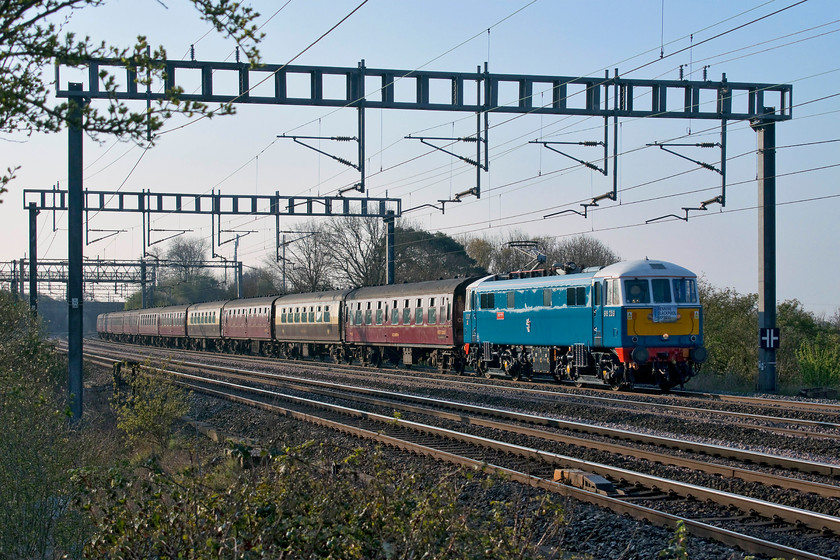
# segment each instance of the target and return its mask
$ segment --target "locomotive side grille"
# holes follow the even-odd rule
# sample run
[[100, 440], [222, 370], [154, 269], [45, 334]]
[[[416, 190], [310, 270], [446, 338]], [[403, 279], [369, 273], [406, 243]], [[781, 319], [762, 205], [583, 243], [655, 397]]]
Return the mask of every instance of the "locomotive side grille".
[[586, 345], [578, 343], [573, 345], [575, 363], [580, 367], [588, 367], [588, 356], [589, 354], [586, 350]]
[[491, 346], [490, 342], [486, 341], [484, 341], [482, 351], [483, 349], [483, 356], [488, 360], [491, 354]]

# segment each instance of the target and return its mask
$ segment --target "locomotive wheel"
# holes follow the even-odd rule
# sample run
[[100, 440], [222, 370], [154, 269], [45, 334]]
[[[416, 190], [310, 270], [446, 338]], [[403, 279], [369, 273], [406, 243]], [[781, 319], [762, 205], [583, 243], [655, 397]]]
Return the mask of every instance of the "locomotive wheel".
[[458, 376], [464, 375], [465, 369], [465, 363], [463, 359], [457, 356], [454, 361], [454, 368]]
[[529, 382], [533, 381], [533, 368], [532, 364], [529, 362], [525, 364], [524, 364], [522, 368], [523, 370], [524, 376]]
[[673, 385], [670, 380], [669, 372], [667, 366], [663, 368], [655, 368], [656, 375], [658, 382], [658, 384], [662, 392], [665, 393], [669, 392]]

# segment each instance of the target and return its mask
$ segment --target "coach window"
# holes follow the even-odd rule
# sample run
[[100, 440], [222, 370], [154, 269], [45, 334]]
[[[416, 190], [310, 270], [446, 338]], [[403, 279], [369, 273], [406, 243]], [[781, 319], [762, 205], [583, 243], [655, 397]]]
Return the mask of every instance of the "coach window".
[[415, 316], [415, 325], [423, 324], [423, 312], [422, 299], [416, 299]]
[[309, 321], [310, 323], [314, 323], [315, 321], [315, 315], [314, 306], [310, 306], [309, 309]]
[[324, 322], [329, 323], [330, 321], [330, 306], [325, 306], [324, 311]]
[[429, 302], [428, 317], [428, 324], [436, 324], [436, 317], [435, 298], [430, 298]]
[[371, 325], [372, 323], [372, 313], [371, 304], [372, 303], [368, 302], [364, 317], [365, 321], [365, 325]]
[[376, 316], [376, 324], [378, 325], [382, 325], [383, 321], [383, 316], [382, 301], [378, 301], [377, 303]]
[[402, 320], [402, 324], [406, 325], [410, 325], [411, 319], [411, 311], [410, 307], [409, 300], [405, 299], [404, 302], [403, 316]]
[[294, 323], [299, 323], [300, 321], [300, 309], [299, 307], [295, 307], [294, 316]]
[[626, 280], [624, 286], [627, 303], [638, 303], [645, 304], [650, 303], [650, 297], [648, 281], [647, 279], [636, 279], [632, 280]]

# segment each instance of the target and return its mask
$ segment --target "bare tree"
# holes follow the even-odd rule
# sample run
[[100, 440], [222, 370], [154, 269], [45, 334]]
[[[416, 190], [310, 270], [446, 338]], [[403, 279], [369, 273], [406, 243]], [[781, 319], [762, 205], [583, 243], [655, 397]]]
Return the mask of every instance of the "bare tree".
[[[530, 236], [516, 230], [513, 230], [502, 237], [492, 238], [472, 238], [467, 245], [467, 250], [471, 257], [491, 273], [500, 273], [533, 267], [537, 252], [546, 256], [546, 264], [551, 265], [555, 263], [575, 262], [579, 267], [602, 266], [616, 262], [620, 259], [611, 249], [597, 239], [583, 235], [560, 240], [552, 237]], [[518, 243], [533, 243], [533, 248], [512, 246]]]
[[383, 220], [373, 217], [336, 217], [328, 223], [327, 229], [329, 233], [327, 243], [329, 244], [330, 264], [343, 278], [337, 281], [338, 285], [369, 286], [385, 284], [385, 226]]
[[592, 237], [585, 235], [581, 235], [561, 240], [552, 251], [556, 261], [561, 262], [573, 261], [580, 267], [605, 266], [619, 261], [620, 257], [602, 242]]
[[285, 240], [285, 263], [270, 256], [267, 262], [278, 280], [277, 285], [282, 288], [285, 280], [286, 291], [295, 292], [312, 292], [332, 289], [334, 281], [332, 264], [330, 238], [327, 223], [313, 219], [305, 222], [293, 228], [294, 233], [287, 234]]
[[472, 238], [467, 241], [466, 246], [467, 253], [472, 259], [476, 261], [477, 265], [485, 270], [490, 270], [495, 250], [494, 244], [490, 241], [484, 238]]
[[190, 282], [196, 277], [205, 273], [204, 267], [199, 266], [205, 261], [207, 252], [207, 240], [196, 237], [178, 237], [170, 243], [165, 255], [170, 268], [169, 276], [178, 282]]

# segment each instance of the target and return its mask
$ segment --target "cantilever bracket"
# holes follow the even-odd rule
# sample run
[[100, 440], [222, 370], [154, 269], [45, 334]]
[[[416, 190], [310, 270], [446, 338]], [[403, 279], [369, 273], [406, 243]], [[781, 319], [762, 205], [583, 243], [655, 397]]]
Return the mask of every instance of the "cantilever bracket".
[[[664, 151], [696, 164], [705, 169], [718, 173], [721, 177], [721, 191], [719, 195], [711, 199], [702, 202], [698, 208], [682, 207], [685, 213], [685, 217], [671, 214], [645, 221], [649, 223], [669, 217], [676, 217], [681, 220], [688, 221], [690, 211], [703, 211], [707, 210], [707, 205], [716, 203], [725, 208], [726, 194], [726, 151], [727, 125], [726, 120], [721, 120], [721, 138], [720, 142], [685, 143], [663, 143], [655, 142], [646, 145], [649, 146], [657, 146]], [[672, 150], [665, 147], [681, 147], [720, 148], [721, 155], [720, 168], [718, 168], [713, 165], [691, 158]]]
[[[608, 173], [606, 168], [607, 154], [607, 146], [606, 142], [600, 141], [563, 142], [554, 142], [535, 140], [528, 142], [532, 144], [540, 144], [552, 151], [577, 162], [586, 167], [599, 172], [606, 177]], [[590, 162], [578, 158], [552, 147], [552, 145], [578, 145], [590, 147], [600, 146], [604, 146], [604, 167], [602, 168]]]
[[484, 138], [466, 137], [451, 138], [449, 137], [437, 137], [415, 136], [409, 135], [404, 138], [418, 140], [423, 144], [454, 157], [466, 163], [474, 166], [484, 171], [488, 171], [488, 166], [470, 158], [462, 156], [427, 141], [429, 140], [460, 142], [480, 142], [484, 144], [486, 149], [486, 141]]
[[722, 147], [722, 143], [716, 142], [694, 143], [664, 143], [654, 142], [646, 145], [647, 146], [657, 146], [664, 151], [691, 162], [696, 164], [708, 170], [714, 171], [722, 175], [724, 174], [724, 171], [710, 164], [691, 158], [665, 147], [694, 147], [707, 148]]
[[193, 230], [178, 230], [156, 229], [148, 229], [149, 233], [154, 232], [159, 232], [172, 233], [172, 235], [166, 237], [158, 240], [154, 241], [149, 240], [149, 246], [166, 241], [175, 237], [185, 234]]
[[722, 204], [722, 198], [720, 195], [711, 199], [701, 202], [698, 207], [682, 207], [682, 209], [685, 213], [685, 217], [674, 214], [670, 214], [647, 220], [645, 223], [647, 224], [667, 218], [673, 217], [686, 222], [689, 220], [689, 211], [707, 211], [710, 204]]
[[[85, 245], [88, 246], [99, 241], [115, 236], [121, 233], [127, 232], [128, 231], [123, 229], [119, 230], [88, 229], [86, 221], [86, 234]], [[104, 235], [93, 240], [89, 239], [89, 232], [102, 233], [107, 233], [107, 235]]]
[[342, 197], [344, 193], [351, 191], [355, 191], [364, 192], [364, 188], [362, 183], [355, 183], [354, 185], [340, 189], [337, 194]]
[[413, 207], [402, 211], [405, 213], [427, 207], [430, 207], [440, 211], [445, 215], [445, 205], [448, 203], [458, 203], [462, 202], [462, 198], [466, 196], [477, 196], [477, 190], [474, 186], [473, 188], [457, 193], [453, 198], [444, 200], [439, 199], [440, 207], [434, 204], [428, 203]]
[[[330, 137], [314, 136], [292, 135], [277, 135], [277, 138], [284, 138], [291, 139], [298, 144], [352, 168], [361, 173], [361, 178], [360, 182], [355, 184], [351, 187], [340, 190], [339, 195], [350, 190], [357, 190], [363, 193], [365, 185], [364, 156], [364, 129], [362, 113], [360, 113], [360, 129], [359, 136], [334, 136]], [[358, 163], [356, 164], [346, 159], [334, 155], [301, 141], [301, 139], [306, 140], [328, 140], [340, 142], [356, 142], [359, 147]]]
[[[223, 230], [219, 229], [219, 235], [218, 246], [220, 247], [225, 244], [234, 241], [238, 238], [243, 237], [251, 233], [256, 233], [258, 230], [246, 230], [242, 231], [238, 230]], [[231, 233], [238, 234], [233, 237], [229, 239], [222, 241], [221, 238], [221, 233]]]
[[327, 137], [311, 136], [289, 135], [282, 134], [284, 135], [278, 135], [277, 138], [285, 138], [292, 139], [295, 143], [308, 148], [320, 154], [324, 155], [356, 170], [361, 172], [361, 166], [353, 163], [346, 159], [334, 155], [315, 147], [300, 141], [301, 139], [328, 140], [343, 142], [354, 141], [358, 143], [359, 141], [358, 137], [341, 136]]
[[614, 191], [611, 191], [592, 198], [590, 202], [579, 205], [585, 210], [582, 212], [572, 209], [568, 209], [553, 213], [544, 216], [545, 219], [567, 213], [574, 213], [586, 218], [588, 215], [588, 207], [597, 207], [599, 206], [598, 202], [605, 199], [614, 200], [616, 199]]

